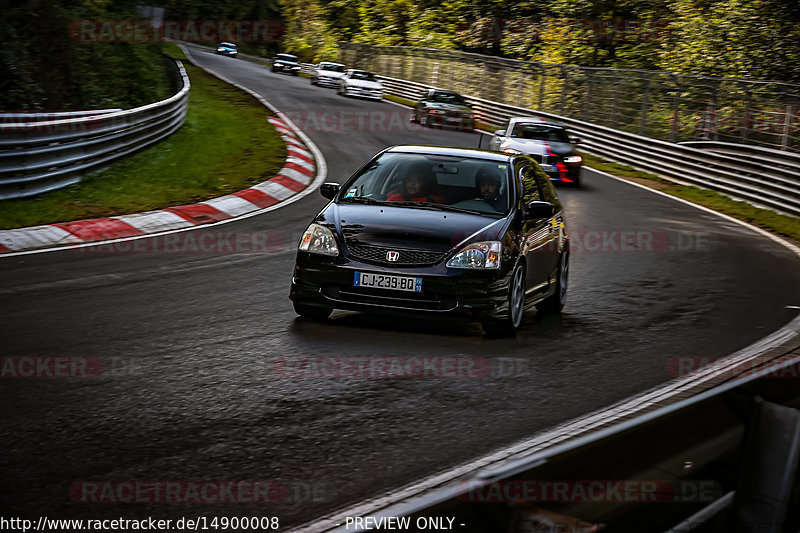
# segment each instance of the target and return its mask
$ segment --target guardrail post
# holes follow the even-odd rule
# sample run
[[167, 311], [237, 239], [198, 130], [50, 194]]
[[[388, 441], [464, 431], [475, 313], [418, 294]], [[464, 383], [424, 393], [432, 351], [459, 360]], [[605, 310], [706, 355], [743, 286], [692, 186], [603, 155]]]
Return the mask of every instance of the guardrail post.
[[781, 146], [781, 150], [788, 150], [791, 130], [792, 120], [794, 113], [794, 107], [791, 103], [787, 107], [786, 115], [784, 123], [784, 131], [782, 137]]

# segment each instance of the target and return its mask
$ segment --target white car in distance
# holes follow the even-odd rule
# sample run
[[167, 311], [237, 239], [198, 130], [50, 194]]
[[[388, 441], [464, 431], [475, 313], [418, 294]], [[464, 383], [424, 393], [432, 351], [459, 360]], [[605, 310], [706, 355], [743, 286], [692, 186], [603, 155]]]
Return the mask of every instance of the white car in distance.
[[330, 62], [321, 62], [315, 66], [311, 79], [311, 84], [325, 87], [325, 86], [334, 88], [338, 87], [339, 81], [345, 72], [345, 66], [342, 64]]
[[340, 79], [337, 93], [343, 96], [356, 96], [380, 100], [382, 97], [382, 84], [373, 73], [367, 71], [354, 69], [348, 69]]

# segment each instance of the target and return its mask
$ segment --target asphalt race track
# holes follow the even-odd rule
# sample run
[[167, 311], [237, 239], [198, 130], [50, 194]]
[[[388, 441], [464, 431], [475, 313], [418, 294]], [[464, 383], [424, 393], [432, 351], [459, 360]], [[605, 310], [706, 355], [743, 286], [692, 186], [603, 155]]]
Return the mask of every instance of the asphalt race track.
[[[139, 252], [101, 247], [0, 258], [0, 354], [4, 357], [65, 357], [102, 363], [102, 371], [89, 378], [14, 379], [5, 372], [0, 383], [0, 464], [3, 479], [0, 494], [4, 516], [64, 518], [160, 518], [240, 516], [279, 517], [281, 526], [297, 524], [468, 460], [670, 380], [675, 357], [726, 356], [779, 328], [795, 317], [800, 300], [798, 257], [766, 237], [717, 216], [587, 170], [582, 189], [561, 189], [573, 242], [568, 306], [561, 317], [526, 315], [524, 329], [513, 339], [484, 339], [477, 323], [338, 312], [325, 324], [297, 318], [287, 297], [297, 239], [326, 200], [315, 193], [289, 205], [258, 216], [192, 232], [267, 233], [275, 244], [268, 254], [225, 250]], [[328, 163], [328, 181], [342, 181], [379, 150], [389, 145], [410, 143], [477, 146], [478, 134], [424, 129], [407, 123], [407, 110], [389, 103], [348, 98], [246, 61], [196, 51], [198, 61], [257, 92], [295, 121], [319, 147]], [[321, 378], [282, 374], [286, 360], [327, 356], [374, 358], [414, 355], [421, 358], [458, 357], [484, 366], [476, 375], [417, 379]], [[207, 495], [173, 504], [141, 487], [175, 481], [182, 490], [197, 481], [234, 482], [245, 480], [274, 482], [270, 497], [216, 501]]]

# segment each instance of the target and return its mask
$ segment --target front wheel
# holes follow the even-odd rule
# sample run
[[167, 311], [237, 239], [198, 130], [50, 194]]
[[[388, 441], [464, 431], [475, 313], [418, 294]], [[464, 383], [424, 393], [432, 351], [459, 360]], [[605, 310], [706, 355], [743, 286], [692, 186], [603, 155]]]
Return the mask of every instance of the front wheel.
[[520, 327], [522, 323], [525, 305], [525, 272], [522, 264], [517, 264], [513, 272], [507, 298], [508, 310], [506, 318], [496, 321], [484, 323], [483, 326], [487, 336], [496, 337], [513, 335]]
[[568, 283], [569, 263], [568, 252], [564, 251], [561, 255], [554, 293], [536, 305], [537, 312], [557, 314], [561, 312], [566, 303]]
[[295, 311], [299, 316], [316, 320], [324, 320], [329, 317], [333, 310], [332, 308], [321, 306], [314, 306], [298, 303], [295, 301], [293, 305]]

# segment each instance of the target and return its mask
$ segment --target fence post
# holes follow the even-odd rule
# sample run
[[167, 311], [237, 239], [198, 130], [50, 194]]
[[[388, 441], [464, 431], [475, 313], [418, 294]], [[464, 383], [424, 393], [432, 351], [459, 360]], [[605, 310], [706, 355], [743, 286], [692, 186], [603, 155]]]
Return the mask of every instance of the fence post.
[[646, 75], [645, 78], [644, 93], [641, 107], [640, 111], [641, 115], [639, 131], [639, 135], [645, 135], [646, 124], [647, 122], [647, 117], [649, 109], [649, 99], [650, 93], [651, 79], [650, 75]]
[[792, 120], [794, 113], [794, 105], [790, 104], [787, 107], [786, 115], [784, 123], [784, 132], [782, 137], [781, 146], [781, 150], [785, 151], [789, 149], [789, 144], [791, 129]]

